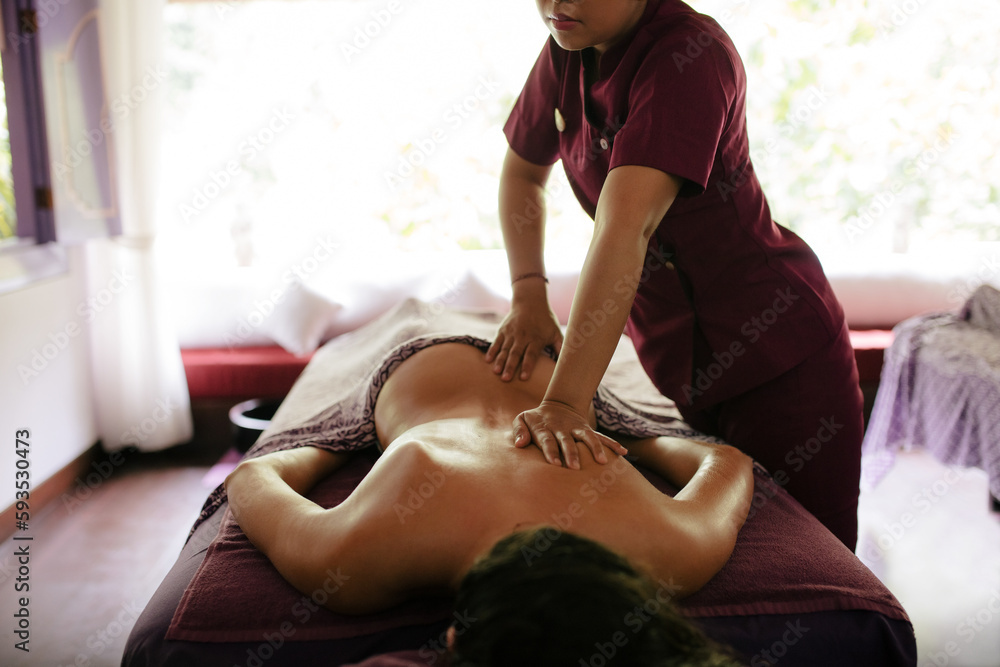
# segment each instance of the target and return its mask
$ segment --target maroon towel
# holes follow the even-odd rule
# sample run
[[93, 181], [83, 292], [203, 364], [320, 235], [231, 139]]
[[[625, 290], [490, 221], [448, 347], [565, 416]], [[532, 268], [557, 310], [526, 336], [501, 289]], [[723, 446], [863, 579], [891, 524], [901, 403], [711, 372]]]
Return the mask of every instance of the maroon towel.
[[[862, 610], [878, 612], [890, 618], [909, 622], [907, 615], [895, 597], [847, 547], [779, 486], [761, 466], [755, 465], [755, 493], [749, 518], [740, 533], [733, 553], [726, 565], [704, 588], [682, 601], [681, 606], [689, 616], [702, 617], [767, 614], [791, 614], [839, 610]], [[662, 487], [647, 473], [654, 486]]]
[[[400, 626], [428, 623], [448, 617], [451, 612], [450, 600], [430, 599], [413, 601], [387, 611], [365, 616], [348, 616], [333, 613], [321, 606], [326, 592], [319, 589], [312, 599], [297, 590], [286, 581], [263, 554], [252, 545], [237, 524], [228, 508], [225, 504], [220, 510], [226, 512], [216, 538], [210, 546], [202, 564], [184, 593], [173, 617], [166, 639], [214, 642], [246, 642], [269, 641], [334, 639], [370, 634]], [[372, 458], [361, 454], [315, 488], [307, 497], [325, 507], [335, 506], [346, 498], [372, 467]]]
[[[840, 542], [757, 466], [755, 472], [754, 507], [729, 562], [706, 587], [680, 604], [687, 614], [696, 617], [799, 613], [836, 610], [864, 610], [882, 613], [890, 618], [908, 621], [904, 609], [876, 577]], [[378, 614], [363, 616], [343, 616], [327, 611], [289, 585], [243, 534], [227, 509], [220, 531], [177, 608], [166, 639], [219, 642], [319, 640], [365, 635], [400, 626], [431, 623], [446, 618], [452, 613], [447, 599], [418, 600]], [[323, 507], [335, 506], [345, 498], [371, 468], [371, 458], [361, 455], [320, 485], [308, 496]], [[667, 483], [649, 472], [646, 477], [665, 493], [674, 493]]]

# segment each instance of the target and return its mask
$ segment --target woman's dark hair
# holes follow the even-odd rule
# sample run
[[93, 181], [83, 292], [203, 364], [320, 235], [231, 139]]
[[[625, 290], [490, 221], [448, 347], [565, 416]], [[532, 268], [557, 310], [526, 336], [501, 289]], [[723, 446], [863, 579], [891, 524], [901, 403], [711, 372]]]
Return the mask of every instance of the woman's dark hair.
[[451, 659], [452, 667], [568, 666], [695, 667], [726, 667], [740, 664], [680, 615], [670, 598], [673, 592], [664, 582], [655, 582], [639, 572], [623, 557], [591, 540], [547, 526], [514, 533], [504, 538], [474, 564], [461, 583], [454, 609], [470, 621], [456, 629]]

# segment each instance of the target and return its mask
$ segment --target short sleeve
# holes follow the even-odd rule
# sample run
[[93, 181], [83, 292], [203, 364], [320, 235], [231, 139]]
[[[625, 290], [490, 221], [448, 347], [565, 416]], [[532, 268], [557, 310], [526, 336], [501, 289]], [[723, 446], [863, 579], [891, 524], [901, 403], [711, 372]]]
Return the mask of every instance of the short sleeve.
[[[695, 38], [683, 34], [656, 45], [647, 55], [637, 71], [629, 92], [629, 109], [626, 122], [615, 137], [609, 169], [624, 165], [636, 165], [652, 167], [685, 179], [695, 187], [692, 194], [700, 194], [707, 186], [722, 136], [728, 123], [737, 91], [735, 71], [724, 47], [714, 40], [702, 47]], [[691, 49], [691, 44], [698, 45], [700, 51]], [[703, 40], [707, 32], [696, 33]]]
[[557, 44], [550, 37], [529, 74], [521, 93], [504, 127], [504, 132], [512, 149], [524, 159], [535, 164], [548, 165], [555, 163], [559, 156], [559, 133], [555, 126], [554, 111], [557, 107], [561, 87], [558, 64]]

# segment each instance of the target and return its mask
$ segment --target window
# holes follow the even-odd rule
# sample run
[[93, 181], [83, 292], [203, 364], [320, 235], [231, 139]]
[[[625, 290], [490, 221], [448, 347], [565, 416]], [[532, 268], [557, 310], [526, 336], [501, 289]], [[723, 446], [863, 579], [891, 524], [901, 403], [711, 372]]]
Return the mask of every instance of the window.
[[995, 38], [1000, 25], [1000, 7], [994, 2], [933, 3], [926, 0], [883, 0], [863, 2], [708, 0], [696, 3], [701, 10], [716, 16], [735, 40], [747, 67], [749, 84], [748, 110], [752, 157], [776, 219], [801, 234], [824, 259], [861, 258], [875, 266], [891, 254], [934, 256], [1000, 238], [1000, 165], [992, 154], [1000, 143], [998, 70], [1000, 57]]
[[15, 201], [9, 131], [7, 119], [7, 110], [5, 90], [3, 79], [2, 63], [0, 63], [0, 242], [17, 236], [17, 218]]
[[[164, 246], [185, 270], [275, 264], [315, 238], [331, 234], [353, 250], [395, 248], [425, 251], [503, 247], [497, 214], [497, 180], [507, 141], [499, 130], [547, 34], [532, 3], [471, 4], [446, 1], [419, 4], [381, 0], [306, 0], [294, 2], [257, 1], [236, 3], [175, 3], [167, 6], [168, 81], [163, 191], [165, 204]], [[592, 227], [559, 176], [552, 185], [560, 196], [551, 210], [550, 232], [583, 257]]]
[[[305, 0], [293, 3], [259, 0], [239, 3], [174, 3], [167, 7], [169, 84], [164, 173], [166, 248], [178, 268], [251, 266], [293, 255], [296, 241], [330, 233], [357, 249], [394, 247], [418, 250], [503, 247], [496, 212], [496, 186], [505, 143], [500, 127], [547, 35], [532, 3], [461, 3], [445, 0], [418, 4], [389, 0]], [[1000, 142], [997, 35], [1000, 7], [990, 0], [938, 4], [924, 1], [692, 0], [693, 7], [717, 18], [737, 43], [748, 72], [751, 154], [776, 219], [801, 234], [823, 258], [862, 257], [874, 265], [889, 254], [938, 252], [942, 248], [1000, 238], [1000, 164], [992, 154]], [[582, 258], [592, 230], [557, 168], [553, 177], [547, 247]]]
[[42, 112], [40, 72], [38, 64], [38, 15], [30, 9], [31, 3], [26, 0], [3, 0], [0, 4], [0, 103], [0, 246], [12, 246], [19, 239], [26, 245], [54, 240], [45, 146], [44, 116]]

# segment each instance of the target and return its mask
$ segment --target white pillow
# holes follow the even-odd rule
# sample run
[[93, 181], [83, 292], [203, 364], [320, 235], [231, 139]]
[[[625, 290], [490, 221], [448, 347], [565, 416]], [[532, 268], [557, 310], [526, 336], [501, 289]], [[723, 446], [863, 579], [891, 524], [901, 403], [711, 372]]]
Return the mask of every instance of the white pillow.
[[259, 328], [262, 333], [291, 353], [302, 356], [309, 354], [316, 350], [326, 340], [326, 332], [343, 307], [316, 293], [310, 288], [298, 282], [293, 282], [282, 292], [275, 293], [268, 302], [273, 305], [273, 311], [263, 321]]

